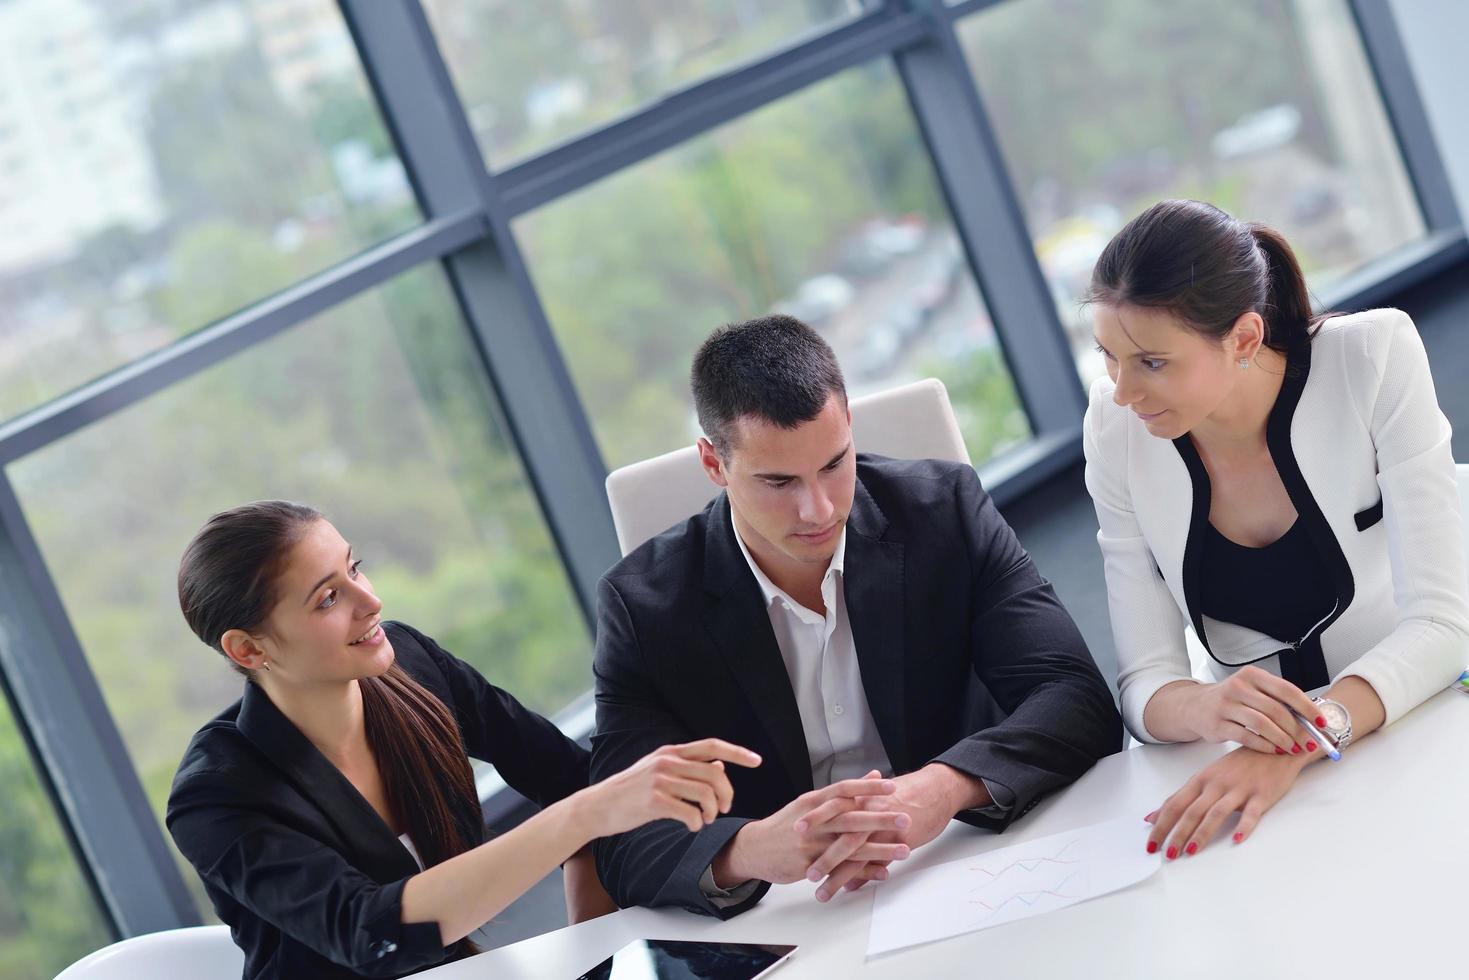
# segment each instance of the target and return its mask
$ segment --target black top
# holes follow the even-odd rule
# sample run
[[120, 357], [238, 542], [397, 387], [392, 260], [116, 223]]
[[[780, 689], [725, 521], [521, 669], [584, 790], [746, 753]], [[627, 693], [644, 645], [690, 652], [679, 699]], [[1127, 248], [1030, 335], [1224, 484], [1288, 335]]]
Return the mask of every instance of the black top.
[[[982, 488], [972, 466], [934, 460], [902, 461], [858, 454], [854, 498], [847, 523], [843, 588], [862, 682], [878, 734], [895, 773], [912, 772], [935, 760], [1008, 789], [1015, 801], [1002, 819], [965, 811], [959, 819], [997, 831], [1122, 746], [1122, 720], [1078, 629]], [[712, 905], [699, 887], [699, 878], [725, 843], [748, 821], [769, 815], [812, 787], [812, 772], [798, 706], [760, 589], [735, 539], [728, 500], [722, 493], [705, 510], [647, 542], [618, 563], [599, 583], [596, 676], [597, 724], [593, 739], [594, 779], [615, 773], [661, 744], [715, 736], [746, 746], [764, 756], [759, 768], [727, 767], [734, 790], [733, 810], [696, 834], [667, 819], [594, 843], [601, 880], [619, 905], [679, 906], [724, 918], [758, 901], [763, 885], [747, 901], [725, 909]], [[984, 686], [1007, 716], [996, 725], [976, 721], [975, 686]]]
[[[215, 910], [245, 954], [245, 979], [401, 977], [447, 959], [437, 923], [403, 923], [400, 915], [403, 884], [420, 869], [394, 833], [342, 773], [318, 751], [255, 684], [247, 684], [243, 698], [196, 732], [177, 771], [167, 807], [166, 824], [178, 847], [199, 874]], [[453, 711], [470, 757], [495, 764], [510, 786], [543, 806], [588, 786], [588, 752], [411, 626], [383, 623], [399, 665]], [[483, 821], [477, 807], [461, 817], [483, 839]]]
[[1203, 545], [1201, 605], [1203, 613], [1218, 621], [1237, 624], [1291, 644], [1304, 638], [1317, 624], [1330, 615], [1336, 603], [1336, 595], [1325, 566], [1307, 534], [1305, 524], [1298, 519], [1278, 540], [1259, 548], [1245, 546], [1230, 540], [1209, 523]]
[[[1307, 342], [1295, 345], [1288, 353], [1284, 380], [1266, 424], [1266, 443], [1283, 485], [1297, 513], [1299, 525], [1321, 563], [1321, 569], [1334, 597], [1334, 610], [1320, 620], [1303, 640], [1299, 633], [1283, 639], [1296, 644], [1258, 657], [1256, 661], [1277, 657], [1281, 675], [1305, 691], [1326, 686], [1330, 681], [1320, 640], [1322, 632], [1343, 615], [1355, 597], [1355, 582], [1351, 567], [1327, 519], [1305, 479], [1294, 454], [1291, 432], [1293, 416], [1308, 382], [1312, 346]], [[1222, 661], [1215, 655], [1203, 623], [1205, 550], [1210, 537], [1211, 486], [1207, 470], [1189, 434], [1172, 440], [1189, 473], [1193, 494], [1189, 532], [1182, 564], [1182, 584], [1189, 617], [1199, 640], [1211, 657], [1228, 668], [1241, 667], [1244, 663]], [[1210, 614], [1212, 618], [1239, 623], [1239, 614], [1230, 609], [1225, 615]]]

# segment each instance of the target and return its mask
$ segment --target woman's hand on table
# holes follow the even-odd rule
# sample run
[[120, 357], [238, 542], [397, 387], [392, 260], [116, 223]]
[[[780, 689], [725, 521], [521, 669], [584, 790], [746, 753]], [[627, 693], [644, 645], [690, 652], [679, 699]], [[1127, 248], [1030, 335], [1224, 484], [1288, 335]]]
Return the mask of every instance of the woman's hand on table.
[[1232, 751], [1201, 770], [1165, 801], [1159, 809], [1145, 818], [1153, 826], [1145, 845], [1150, 854], [1162, 849], [1167, 859], [1196, 854], [1210, 843], [1224, 821], [1235, 813], [1240, 813], [1240, 819], [1232, 838], [1236, 845], [1248, 839], [1261, 818], [1291, 787], [1306, 764], [1320, 757], [1321, 748], [1309, 741], [1301, 754], [1282, 757], [1241, 748]]

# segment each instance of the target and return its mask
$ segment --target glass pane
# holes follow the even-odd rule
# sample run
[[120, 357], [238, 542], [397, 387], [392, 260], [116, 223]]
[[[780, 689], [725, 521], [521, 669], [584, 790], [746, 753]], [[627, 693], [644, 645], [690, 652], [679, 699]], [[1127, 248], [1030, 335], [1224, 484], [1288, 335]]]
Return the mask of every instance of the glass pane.
[[416, 223], [417, 206], [369, 94], [344, 24], [333, 0], [227, 0], [182, 4], [172, 0], [8, 0], [0, 5], [0, 294], [0, 420], [25, 411]]
[[1199, 0], [1158, 3], [1147, 0], [1010, 0], [959, 23], [960, 36], [1000, 140], [1040, 258], [1070, 335], [1085, 381], [1105, 371], [1078, 305], [1099, 251], [1125, 221], [1159, 198], [1188, 197], [1210, 201], [1238, 216], [1277, 226], [1293, 244], [1315, 291], [1325, 290], [1353, 269], [1423, 234], [1424, 225], [1347, 5], [1343, 0], [1246, 0], [1225, 4]]
[[47, 980], [78, 959], [111, 940], [49, 799], [40, 783], [6, 698], [0, 693], [0, 978], [7, 980]]
[[828, 80], [519, 219], [516, 226], [537, 286], [609, 465], [614, 467], [689, 444], [699, 435], [688, 389], [688, 370], [697, 345], [721, 323], [785, 310], [823, 332], [841, 359], [853, 395], [933, 375], [947, 384], [975, 463], [1028, 437], [1028, 426], [894, 69], [885, 60]]
[[485, 157], [497, 167], [653, 101], [669, 92], [778, 47], [814, 29], [848, 18], [876, 0], [578, 0], [426, 0], [426, 7]]
[[410, 273], [11, 466], [19, 497], [151, 801], [161, 815], [172, 775], [193, 730], [240, 695], [242, 680], [189, 632], [177, 606], [175, 575], [185, 543], [211, 513], [249, 500], [272, 497], [302, 500], [324, 510], [365, 559], [386, 616], [412, 622], [534, 708], [553, 713], [590, 687], [589, 638], [582, 617], [440, 269], [432, 265]]

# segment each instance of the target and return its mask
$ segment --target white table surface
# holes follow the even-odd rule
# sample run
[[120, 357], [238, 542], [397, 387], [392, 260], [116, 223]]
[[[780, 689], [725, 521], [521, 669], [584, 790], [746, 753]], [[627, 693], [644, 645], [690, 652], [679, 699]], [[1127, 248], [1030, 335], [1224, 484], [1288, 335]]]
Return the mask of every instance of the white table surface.
[[[1236, 847], [1230, 840], [1233, 822], [1200, 854], [1170, 862], [1139, 885], [1048, 914], [866, 959], [873, 885], [819, 905], [810, 882], [774, 887], [754, 909], [725, 922], [675, 909], [629, 909], [420, 973], [431, 980], [486, 978], [572, 980], [634, 938], [796, 943], [801, 949], [771, 976], [782, 980], [805, 978], [1058, 977], [1281, 978], [1328, 980], [1340, 978], [1469, 977], [1469, 765], [1469, 697], [1450, 689], [1394, 724], [1349, 748], [1340, 764], [1322, 760], [1306, 769], [1289, 794], [1264, 817], [1250, 841]], [[1137, 815], [1139, 849], [1147, 836], [1142, 818], [1224, 747], [1191, 744], [1138, 747], [1103, 760], [1072, 787], [1045, 800], [1001, 836], [954, 822], [938, 839], [894, 867], [894, 875], [1123, 815]]]

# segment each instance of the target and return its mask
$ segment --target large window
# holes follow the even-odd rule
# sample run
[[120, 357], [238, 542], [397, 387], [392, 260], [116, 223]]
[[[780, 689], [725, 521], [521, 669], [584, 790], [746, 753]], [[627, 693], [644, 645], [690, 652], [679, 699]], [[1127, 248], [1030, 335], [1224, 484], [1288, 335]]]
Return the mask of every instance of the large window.
[[48, 980], [80, 956], [106, 943], [108, 938], [90, 892], [57, 821], [56, 814], [36, 775], [4, 694], [0, 690], [0, 978], [7, 980]]
[[10, 467], [10, 475], [150, 799], [161, 816], [175, 767], [193, 730], [240, 695], [242, 679], [189, 632], [178, 609], [174, 577], [185, 543], [211, 513], [258, 498], [294, 498], [321, 508], [365, 559], [386, 616], [413, 623], [536, 709], [553, 714], [588, 687], [590, 641], [566, 579], [497, 414], [440, 271], [415, 271]]
[[1028, 436], [1028, 427], [899, 82], [889, 63], [879, 62], [843, 74], [524, 217], [516, 225], [540, 294], [609, 463], [613, 467], [691, 443], [699, 434], [687, 385], [690, 360], [699, 343], [719, 324], [772, 312], [788, 312], [810, 322], [834, 345], [854, 395], [932, 374], [946, 381], [976, 463]]
[[675, 88], [693, 82], [794, 39], [816, 27], [846, 18], [863, 9], [861, 0], [539, 0], [425, 0], [443, 53], [454, 74], [484, 155], [496, 167], [656, 99]]
[[[1160, 197], [1191, 195], [1279, 227], [1297, 247], [1315, 290], [1325, 290], [1406, 242], [1444, 243], [1460, 223], [1407, 77], [1372, 74], [1402, 62], [1389, 14], [1351, 0], [964, 0], [963, 6], [904, 0], [0, 0], [0, 553], [17, 556], [16, 589], [0, 589], [1, 688], [25, 714], [19, 727], [0, 701], [0, 979], [49, 975], [106, 939], [195, 921], [177, 871], [208, 918], [193, 870], [151, 860], [162, 828], [136, 806], [135, 774], [158, 817], [190, 734], [239, 696], [242, 680], [188, 631], [177, 608], [175, 573], [184, 543], [211, 513], [255, 498], [289, 497], [322, 507], [365, 558], [388, 615], [416, 624], [530, 705], [585, 736], [595, 582], [618, 554], [603, 495], [603, 470], [690, 444], [699, 432], [687, 387], [692, 354], [717, 325], [776, 312], [799, 315], [832, 342], [855, 396], [930, 375], [945, 381], [970, 452], [1002, 505], [1040, 475], [1079, 460], [1084, 379], [1102, 370], [1077, 305], [1100, 247], [1132, 215]], [[37, 781], [20, 732], [46, 732], [47, 756], [79, 761]], [[107, 736], [114, 722], [134, 769], [118, 772]], [[90, 805], [53, 812], [45, 786]], [[97, 863], [88, 875], [76, 868], [69, 839]], [[110, 719], [78, 719], [100, 695]]]
[[165, 1], [11, 0], [0, 4], [0, 290], [0, 422], [291, 284], [418, 220], [418, 209], [371, 100], [345, 26], [332, 0], [219, 0], [201, 5]]
[[1263, 221], [1281, 230], [1296, 249], [1312, 288], [1320, 292], [1366, 262], [1423, 235], [1424, 224], [1345, 0], [1245, 0], [1224, 4], [1201, 0], [1160, 3], [1150, 0], [1010, 0], [959, 23], [960, 36], [1001, 142], [1016, 190], [1085, 381], [1105, 371], [1079, 307], [1094, 261], [1107, 241], [1135, 213], [1163, 197], [1189, 197], [1209, 201], [1247, 220]]

